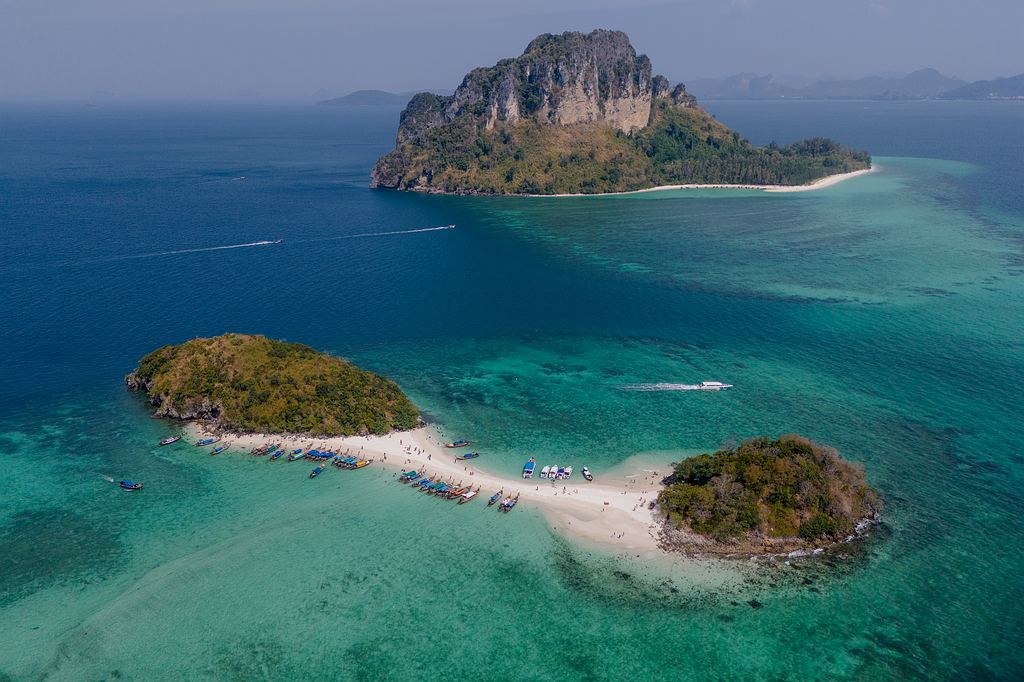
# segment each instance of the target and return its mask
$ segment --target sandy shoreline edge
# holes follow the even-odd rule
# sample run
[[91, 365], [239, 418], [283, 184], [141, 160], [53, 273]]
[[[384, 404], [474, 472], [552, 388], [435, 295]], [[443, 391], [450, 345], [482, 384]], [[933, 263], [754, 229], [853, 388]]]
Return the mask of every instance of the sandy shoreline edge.
[[629, 191], [590, 194], [580, 193], [554, 194], [536, 194], [514, 195], [523, 197], [540, 198], [581, 197], [601, 197], [630, 195], [671, 190], [694, 189], [731, 189], [754, 190], [775, 193], [789, 193], [810, 191], [827, 188], [849, 179], [871, 173], [879, 169], [876, 163], [869, 168], [824, 177], [804, 185], [767, 185], [745, 184], [685, 184], [665, 185]]
[[[445, 449], [439, 435], [429, 426], [380, 436], [358, 436], [327, 438], [314, 438], [268, 434], [236, 434], [209, 430], [198, 424], [189, 424], [187, 430], [190, 439], [218, 435], [224, 443], [231, 443], [232, 447], [217, 457], [249, 456], [249, 449], [271, 443], [281, 443], [284, 449], [323, 447], [334, 452], [344, 452], [375, 460], [371, 466], [387, 468], [394, 471], [417, 469], [468, 485], [481, 486], [479, 497], [465, 506], [482, 511], [488, 498], [500, 489], [507, 494], [520, 493], [520, 506], [532, 505], [542, 510], [554, 528], [571, 537], [631, 553], [662, 554], [657, 539], [661, 527], [655, 514], [646, 505], [655, 498], [662, 487], [658, 474], [641, 471], [628, 477], [603, 476], [595, 471], [595, 482], [586, 482], [580, 473], [583, 463], [572, 462], [576, 470], [570, 481], [552, 481], [537, 478], [544, 462], [537, 462], [537, 472], [532, 479], [506, 478], [479, 468], [480, 460], [456, 461], [456, 455], [473, 449]], [[296, 466], [283, 458], [277, 463], [283, 466]], [[670, 468], [666, 461], [663, 474]]]

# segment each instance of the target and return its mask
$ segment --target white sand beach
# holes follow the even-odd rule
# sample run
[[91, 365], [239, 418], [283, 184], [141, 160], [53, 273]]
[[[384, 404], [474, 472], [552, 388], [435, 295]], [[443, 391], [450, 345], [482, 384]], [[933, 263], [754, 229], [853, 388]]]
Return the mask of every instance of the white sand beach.
[[[223, 442], [232, 443], [232, 448], [218, 456], [223, 457], [249, 456], [249, 449], [271, 443], [280, 443], [287, 449], [315, 447], [372, 459], [374, 467], [383, 466], [397, 471], [416, 469], [454, 481], [482, 486], [478, 497], [465, 505], [467, 512], [481, 513], [490, 496], [501, 489], [506, 495], [520, 494], [519, 508], [532, 505], [544, 511], [553, 528], [576, 539], [608, 546], [616, 550], [633, 553], [660, 553], [656, 540], [658, 528], [654, 512], [648, 509], [648, 503], [655, 499], [661, 487], [660, 479], [669, 472], [668, 463], [658, 472], [639, 469], [606, 477], [596, 470], [594, 482], [587, 482], [581, 475], [582, 463], [558, 462], [575, 465], [572, 479], [557, 481], [538, 478], [544, 462], [538, 462], [533, 479], [523, 479], [519, 476], [503, 477], [480, 468], [481, 458], [486, 465], [486, 452], [479, 459], [458, 462], [455, 457], [474, 448], [453, 449], [445, 448], [438, 435], [428, 427], [381, 436], [325, 438], [282, 437], [268, 434], [213, 434], [193, 425], [190, 429], [193, 437], [220, 435]], [[296, 463], [281, 462], [281, 466], [296, 466]]]
[[871, 168], [828, 176], [803, 185], [768, 185], [746, 184], [686, 184], [666, 185], [630, 191], [593, 194], [574, 193], [566, 194], [543, 195], [539, 194], [521, 195], [531, 197], [588, 197], [599, 196], [603, 197], [638, 194], [669, 190], [700, 189], [739, 189], [783, 193], [802, 192], [827, 188], [849, 179], [867, 174], [877, 170], [877, 164], [873, 164]]

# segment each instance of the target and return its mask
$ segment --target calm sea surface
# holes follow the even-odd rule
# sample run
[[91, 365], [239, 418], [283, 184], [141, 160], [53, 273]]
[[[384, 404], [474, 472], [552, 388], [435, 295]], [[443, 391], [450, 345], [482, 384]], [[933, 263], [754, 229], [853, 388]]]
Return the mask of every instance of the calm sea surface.
[[[757, 144], [826, 134], [875, 154], [879, 172], [818, 192], [686, 191], [603, 198], [539, 199], [431, 197], [367, 190], [369, 168], [391, 146], [399, 110], [257, 105], [0, 106], [0, 567], [0, 679], [818, 679], [1011, 679], [1023, 677], [1024, 423], [1021, 405], [1024, 367], [1024, 107], [1017, 103], [718, 103], [709, 109]], [[884, 529], [842, 556], [770, 566], [702, 561], [651, 567], [554, 535], [540, 512], [526, 507], [507, 517], [411, 496], [384, 470], [306, 479], [307, 467], [154, 445], [168, 430], [122, 387], [122, 376], [154, 346], [227, 331], [252, 332], [308, 343], [395, 378], [442, 430], [480, 440], [485, 469], [515, 476], [527, 452], [605, 472], [635, 454], [656, 462], [753, 435], [798, 432], [833, 445], [864, 466], [887, 503]], [[726, 380], [737, 388], [721, 394], [626, 391], [624, 384]], [[107, 481], [124, 477], [146, 481], [144, 494], [124, 494]], [[278, 238], [283, 244], [219, 248]], [[457, 229], [412, 232], [453, 223]]]

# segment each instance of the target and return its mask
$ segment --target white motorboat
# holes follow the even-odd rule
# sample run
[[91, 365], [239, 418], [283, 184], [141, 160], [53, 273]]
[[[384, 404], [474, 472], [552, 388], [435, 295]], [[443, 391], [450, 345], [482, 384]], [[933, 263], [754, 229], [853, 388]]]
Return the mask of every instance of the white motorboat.
[[726, 390], [733, 387], [733, 385], [717, 381], [702, 381], [698, 386], [699, 390], [706, 390], [715, 391]]

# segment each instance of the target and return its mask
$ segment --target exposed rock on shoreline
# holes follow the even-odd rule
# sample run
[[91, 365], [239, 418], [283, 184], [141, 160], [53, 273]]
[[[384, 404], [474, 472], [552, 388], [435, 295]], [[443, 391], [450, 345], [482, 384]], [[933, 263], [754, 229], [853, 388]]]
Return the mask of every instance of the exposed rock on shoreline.
[[876, 492], [867, 485], [862, 467], [843, 460], [835, 450], [798, 436], [788, 435], [775, 440], [756, 438], [729, 449], [689, 458], [675, 465], [673, 473], [664, 479], [665, 489], [658, 495], [658, 509], [665, 515], [658, 542], [664, 549], [695, 555], [737, 556], [778, 555], [798, 551], [815, 551], [863, 537], [877, 521], [881, 505]]
[[201, 421], [208, 427], [243, 433], [301, 433], [313, 436], [329, 436], [379, 434], [418, 427], [419, 412], [394, 382], [304, 345], [272, 340], [262, 336], [228, 334], [208, 339], [194, 339], [183, 344], [166, 346], [148, 354], [125, 380], [129, 390], [146, 393], [150, 404], [156, 406], [156, 416]]

